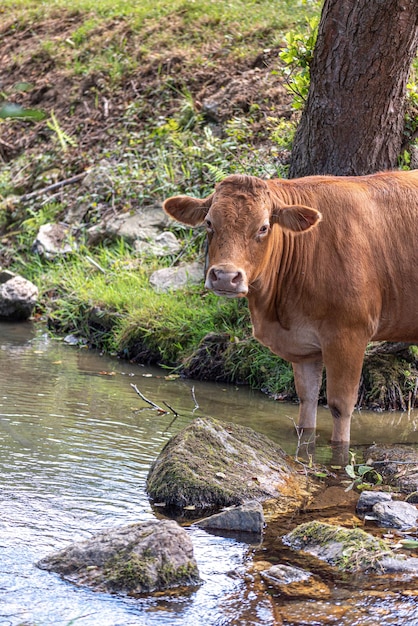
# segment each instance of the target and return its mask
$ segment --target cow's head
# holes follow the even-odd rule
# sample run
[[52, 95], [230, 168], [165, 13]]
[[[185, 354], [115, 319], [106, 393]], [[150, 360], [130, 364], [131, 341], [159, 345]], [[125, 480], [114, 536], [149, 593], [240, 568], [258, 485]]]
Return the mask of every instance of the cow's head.
[[275, 224], [284, 230], [300, 233], [308, 231], [320, 221], [321, 215], [317, 210], [306, 206], [285, 204], [270, 182], [255, 177], [234, 175], [228, 177], [216, 186], [215, 191], [205, 199], [199, 199], [187, 196], [178, 196], [167, 199], [163, 205], [164, 210], [173, 218], [182, 223], [193, 226], [205, 223], [209, 245], [209, 265], [206, 277], [206, 287], [217, 294], [232, 297], [246, 296], [251, 285], [261, 274], [269, 260], [272, 245], [277, 245], [272, 234]]

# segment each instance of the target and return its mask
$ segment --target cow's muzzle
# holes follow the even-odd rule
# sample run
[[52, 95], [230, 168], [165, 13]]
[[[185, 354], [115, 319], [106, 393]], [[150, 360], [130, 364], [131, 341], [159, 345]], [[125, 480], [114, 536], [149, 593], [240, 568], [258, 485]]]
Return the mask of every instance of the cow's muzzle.
[[215, 294], [230, 297], [242, 297], [247, 295], [248, 291], [248, 282], [244, 270], [230, 266], [211, 266], [207, 273], [205, 285], [207, 289], [212, 290]]

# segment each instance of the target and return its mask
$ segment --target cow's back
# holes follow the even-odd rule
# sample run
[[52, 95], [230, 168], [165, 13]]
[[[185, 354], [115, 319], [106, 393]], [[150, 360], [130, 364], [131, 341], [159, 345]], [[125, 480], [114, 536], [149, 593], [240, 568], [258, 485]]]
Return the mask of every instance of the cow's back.
[[285, 202], [310, 205], [321, 212], [322, 220], [317, 228], [303, 236], [295, 236], [296, 254], [303, 261], [304, 267], [298, 267], [298, 275], [304, 277], [300, 282], [301, 293], [292, 295], [293, 303], [296, 297], [309, 315], [319, 319], [350, 318], [352, 323], [368, 324], [374, 339], [418, 341], [418, 170], [410, 172], [390, 172], [361, 177], [309, 177], [292, 181], [280, 181], [280, 194]]

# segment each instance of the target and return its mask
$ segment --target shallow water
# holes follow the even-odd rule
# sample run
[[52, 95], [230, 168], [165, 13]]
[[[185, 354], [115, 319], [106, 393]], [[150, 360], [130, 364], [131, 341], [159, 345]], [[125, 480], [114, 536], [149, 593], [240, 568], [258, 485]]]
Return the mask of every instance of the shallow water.
[[[187, 530], [191, 535], [203, 583], [201, 587], [185, 596], [162, 594], [139, 599], [121, 598], [76, 587], [34, 566], [38, 560], [76, 540], [87, 538], [101, 529], [155, 518], [144, 490], [148, 468], [167, 440], [198, 415], [207, 415], [247, 425], [271, 437], [293, 455], [296, 443], [292, 420], [296, 420], [297, 406], [273, 402], [263, 394], [240, 387], [167, 379], [165, 370], [138, 366], [52, 340], [29, 324], [14, 325], [0, 324], [0, 492], [1, 504], [0, 527], [0, 624], [16, 626], [21, 624], [42, 626], [74, 623], [81, 626], [188, 625], [279, 624], [281, 601], [244, 576], [254, 548], [238, 541], [214, 536], [192, 526]], [[293, 603], [284, 623], [394, 624], [399, 623], [418, 624], [418, 610], [411, 599], [386, 594], [385, 598], [367, 596], [367, 618], [358, 613], [358, 608], [349, 606], [354, 600], [336, 592], [335, 598], [323, 607], [309, 602]], [[356, 415], [353, 421], [353, 443], [360, 444], [376, 442], [417, 443], [417, 413], [372, 414], [364, 412]], [[330, 458], [331, 421], [327, 410], [320, 409], [316, 458], [325, 461]], [[149, 407], [131, 388], [133, 382], [147, 398], [159, 404], [167, 402], [181, 415], [176, 418], [171, 414], [162, 415]], [[348, 606], [345, 617], [336, 617], [336, 607]], [[254, 550], [270, 552], [271, 544]], [[335, 621], [321, 621], [330, 612]], [[199, 410], [195, 406], [191, 391], [193, 387]], [[302, 621], [317, 614], [316, 621]]]

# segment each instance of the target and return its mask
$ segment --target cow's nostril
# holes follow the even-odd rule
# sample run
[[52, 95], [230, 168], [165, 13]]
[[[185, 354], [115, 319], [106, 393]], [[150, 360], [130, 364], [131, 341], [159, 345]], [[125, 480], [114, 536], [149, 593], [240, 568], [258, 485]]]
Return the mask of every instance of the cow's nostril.
[[235, 276], [232, 278], [231, 282], [232, 284], [236, 284], [242, 281], [242, 274], [241, 272], [237, 272]]
[[209, 279], [210, 279], [212, 283], [216, 281], [217, 281], [218, 278], [215, 270], [212, 267], [209, 272]]

